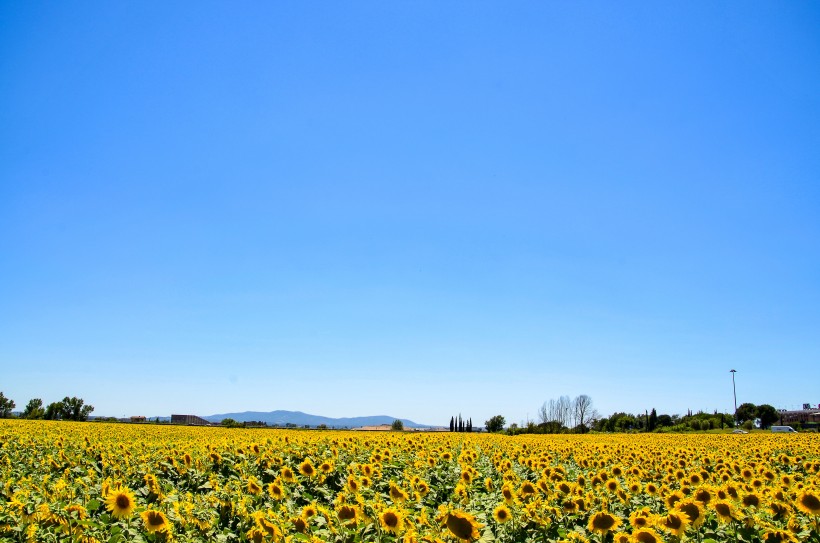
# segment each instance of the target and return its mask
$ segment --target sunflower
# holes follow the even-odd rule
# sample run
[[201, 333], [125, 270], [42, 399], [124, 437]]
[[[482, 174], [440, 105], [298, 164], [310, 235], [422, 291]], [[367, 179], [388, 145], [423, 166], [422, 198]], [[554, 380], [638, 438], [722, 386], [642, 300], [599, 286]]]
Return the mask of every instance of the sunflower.
[[508, 483], [505, 483], [502, 488], [501, 492], [504, 499], [507, 504], [512, 504], [515, 499], [515, 494], [511, 487]]
[[295, 482], [296, 478], [294, 473], [292, 469], [288, 467], [284, 467], [281, 471], [281, 478], [286, 482], [290, 483]]
[[681, 500], [685, 497], [683, 493], [679, 491], [673, 491], [665, 496], [664, 500], [668, 508], [670, 509], [674, 508], [676, 503]]
[[357, 520], [358, 514], [357, 510], [355, 507], [347, 505], [342, 505], [336, 509], [337, 515], [340, 521], [344, 524], [355, 524]]
[[500, 524], [509, 521], [511, 518], [511, 513], [509, 509], [506, 504], [502, 503], [495, 508], [493, 512], [493, 516], [496, 522]]
[[691, 499], [685, 499], [677, 502], [674, 509], [685, 514], [689, 519], [689, 521], [694, 528], [699, 527], [704, 522], [705, 518], [704, 512], [700, 503]]
[[572, 489], [569, 484], [565, 482], [561, 482], [555, 486], [555, 489], [560, 492], [564, 494], [569, 494], [572, 490]]
[[420, 496], [422, 497], [426, 496], [429, 492], [430, 489], [428, 484], [424, 481], [420, 481], [416, 486], [416, 488]]
[[307, 520], [316, 515], [317, 515], [318, 511], [316, 505], [317, 504], [309, 504], [303, 507], [301, 514], [301, 517]]
[[263, 543], [265, 536], [264, 532], [258, 528], [254, 527], [246, 533], [247, 540], [253, 543]]
[[316, 474], [316, 470], [309, 459], [305, 459], [299, 466], [299, 472], [303, 475], [307, 477], [312, 477]]
[[277, 500], [280, 500], [284, 498], [284, 491], [281, 484], [278, 480], [268, 484], [267, 487], [268, 494], [273, 498]]
[[645, 488], [644, 488], [647, 493], [651, 495], [654, 495], [658, 493], [658, 488], [656, 484], [652, 482], [650, 482], [646, 484]]
[[613, 536], [613, 543], [630, 543], [630, 537], [628, 533], [622, 532], [618, 531], [620, 532], [616, 532]]
[[688, 517], [684, 514], [672, 512], [665, 516], [659, 517], [656, 521], [656, 525], [666, 531], [678, 537], [680, 537], [685, 531], [689, 523]]
[[650, 523], [650, 519], [649, 518], [651, 514], [649, 507], [643, 507], [632, 512], [629, 517], [629, 522], [632, 527], [638, 529], [642, 528], [649, 527]]
[[149, 509], [140, 514], [146, 529], [149, 533], [160, 532], [164, 532], [168, 531], [170, 525], [168, 520], [164, 513], [160, 511]]
[[617, 528], [621, 525], [621, 520], [607, 512], [602, 511], [591, 516], [588, 523], [588, 530], [603, 535]]
[[710, 505], [711, 509], [715, 512], [720, 522], [728, 522], [733, 520], [737, 520], [738, 516], [734, 506], [729, 500], [720, 500], [711, 503]]
[[391, 499], [394, 503], [398, 503], [406, 501], [408, 499], [408, 495], [402, 488], [398, 487], [392, 480], [389, 484], [389, 494]]
[[807, 489], [805, 489], [797, 496], [796, 505], [799, 510], [810, 515], [820, 515], [820, 497], [815, 493]]
[[526, 499], [532, 496], [536, 493], [536, 489], [534, 485], [529, 481], [525, 481], [519, 489], [519, 494], [522, 498]]
[[616, 492], [620, 487], [617, 479], [610, 479], [605, 483], [605, 487], [611, 492]]
[[65, 508], [66, 514], [67, 512], [70, 516], [72, 513], [76, 514], [76, 518], [83, 520], [88, 517], [88, 513], [85, 507], [79, 504], [71, 504]]
[[705, 486], [702, 486], [695, 491], [694, 495], [694, 499], [700, 502], [705, 505], [706, 505], [713, 499], [713, 495], [709, 488]]
[[797, 543], [798, 539], [790, 531], [772, 528], [765, 531], [762, 538], [765, 543]]
[[654, 530], [650, 528], [643, 528], [633, 531], [632, 536], [632, 541], [635, 543], [662, 543], [662, 539], [660, 535]]
[[379, 522], [382, 528], [390, 533], [397, 534], [404, 528], [404, 519], [401, 512], [392, 508], [385, 508], [379, 515]]
[[111, 491], [106, 499], [106, 507], [110, 510], [112, 515], [116, 518], [127, 518], [132, 515], [136, 506], [134, 496], [129, 490], [125, 488], [118, 489], [120, 490]]
[[354, 477], [350, 476], [347, 481], [347, 488], [352, 492], [358, 492], [360, 485], [359, 481]]
[[258, 484], [254, 478], [249, 478], [246, 484], [246, 488], [248, 493], [253, 495], [258, 496], [262, 494], [263, 490], [262, 486]]
[[305, 520], [301, 517], [292, 517], [291, 521], [295, 530], [300, 533], [305, 533], [307, 530], [307, 524]]
[[271, 537], [275, 540], [279, 540], [282, 535], [281, 531], [276, 524], [267, 518], [261, 516], [256, 519], [258, 528], [262, 530], [266, 534]]
[[761, 500], [760, 496], [753, 492], [751, 493], [744, 494], [741, 500], [742, 504], [747, 507], [751, 507], [760, 508]]
[[777, 502], [772, 502], [769, 504], [769, 508], [774, 518], [779, 519], [787, 517], [791, 511], [791, 507], [789, 505]]
[[446, 515], [445, 523], [450, 532], [459, 539], [463, 541], [472, 541], [478, 539], [480, 535], [478, 529], [482, 527], [475, 519], [472, 515], [462, 511], [451, 511]]

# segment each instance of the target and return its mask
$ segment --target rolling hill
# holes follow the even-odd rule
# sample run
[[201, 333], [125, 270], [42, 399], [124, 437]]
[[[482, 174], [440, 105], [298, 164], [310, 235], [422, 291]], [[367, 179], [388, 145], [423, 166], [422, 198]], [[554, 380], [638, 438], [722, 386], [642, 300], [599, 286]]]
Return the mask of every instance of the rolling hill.
[[[352, 428], [364, 426], [375, 426], [385, 424], [390, 424], [397, 418], [385, 415], [341, 418], [334, 418], [308, 414], [298, 411], [275, 410], [268, 412], [249, 411], [234, 413], [214, 414], [203, 418], [211, 422], [218, 422], [229, 417], [239, 422], [260, 421], [272, 425], [284, 426], [288, 424], [293, 424], [297, 426], [307, 426], [315, 427], [323, 424], [331, 428]], [[406, 419], [400, 419], [405, 427], [416, 428], [427, 428], [431, 425], [420, 424]]]

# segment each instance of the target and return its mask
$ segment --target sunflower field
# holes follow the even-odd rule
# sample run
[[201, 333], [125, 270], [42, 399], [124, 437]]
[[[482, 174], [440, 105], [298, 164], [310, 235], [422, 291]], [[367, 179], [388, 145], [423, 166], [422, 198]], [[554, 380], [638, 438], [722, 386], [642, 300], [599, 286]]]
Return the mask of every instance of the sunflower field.
[[820, 543], [820, 436], [815, 434], [675, 435], [670, 434], [521, 436], [467, 434], [239, 429], [11, 420], [0, 420], [0, 541], [91, 542], [217, 541], [222, 542], [444, 542], [657, 543], [661, 542]]

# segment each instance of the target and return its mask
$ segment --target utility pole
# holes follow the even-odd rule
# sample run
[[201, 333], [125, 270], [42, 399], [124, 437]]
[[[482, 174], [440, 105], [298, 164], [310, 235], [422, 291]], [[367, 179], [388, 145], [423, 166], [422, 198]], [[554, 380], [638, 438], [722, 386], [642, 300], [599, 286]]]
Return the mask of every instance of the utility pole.
[[735, 376], [736, 370], [734, 369], [729, 370], [732, 374], [733, 389], [734, 401], [734, 413], [735, 427], [737, 427], [737, 402], [736, 397]]

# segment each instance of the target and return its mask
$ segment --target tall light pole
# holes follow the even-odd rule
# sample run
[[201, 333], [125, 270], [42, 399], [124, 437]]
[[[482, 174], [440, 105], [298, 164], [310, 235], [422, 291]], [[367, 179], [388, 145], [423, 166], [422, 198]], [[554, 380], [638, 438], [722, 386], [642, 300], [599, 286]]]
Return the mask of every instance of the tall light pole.
[[736, 398], [735, 375], [736, 371], [735, 369], [731, 369], [730, 371], [732, 375], [733, 388], [734, 402], [734, 413], [735, 427], [737, 427], [737, 402]]

